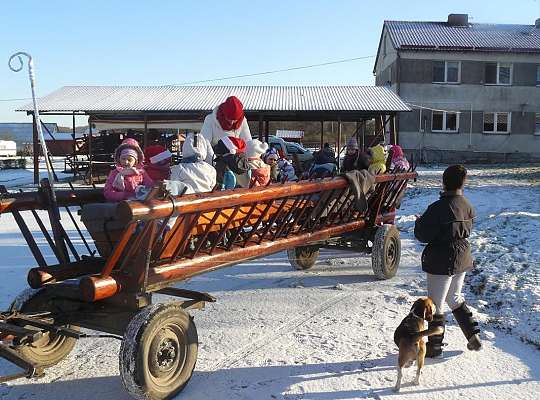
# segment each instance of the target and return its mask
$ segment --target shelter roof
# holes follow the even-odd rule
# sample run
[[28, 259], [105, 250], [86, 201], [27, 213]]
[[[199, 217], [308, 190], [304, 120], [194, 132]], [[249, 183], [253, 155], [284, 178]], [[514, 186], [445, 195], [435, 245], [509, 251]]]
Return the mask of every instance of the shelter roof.
[[[65, 86], [38, 100], [40, 112], [48, 113], [61, 112], [83, 112], [87, 114], [105, 114], [137, 112], [162, 113], [209, 112], [231, 95], [235, 95], [242, 101], [246, 112], [338, 112], [391, 113], [411, 110], [396, 94], [386, 87], [366, 86]], [[31, 112], [33, 108], [31, 103], [16, 110]]]

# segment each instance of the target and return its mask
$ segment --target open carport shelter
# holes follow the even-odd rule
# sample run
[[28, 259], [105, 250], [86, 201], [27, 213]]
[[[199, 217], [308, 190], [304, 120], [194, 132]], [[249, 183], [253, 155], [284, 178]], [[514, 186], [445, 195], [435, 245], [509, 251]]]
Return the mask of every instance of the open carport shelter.
[[[364, 86], [65, 86], [38, 100], [40, 115], [73, 115], [73, 135], [75, 131], [75, 115], [87, 115], [90, 129], [88, 152], [90, 163], [92, 159], [91, 130], [122, 129], [144, 129], [143, 147], [146, 143], [148, 129], [175, 128], [193, 130], [200, 129], [205, 116], [228, 97], [234, 95], [242, 101], [248, 122], [258, 121], [258, 135], [261, 140], [268, 140], [268, 121], [321, 121], [321, 145], [323, 140], [323, 121], [338, 121], [338, 148], [341, 148], [341, 122], [358, 122], [357, 136], [361, 134], [366, 120], [375, 119], [377, 128], [380, 132], [394, 132], [390, 137], [391, 143], [396, 143], [395, 115], [399, 112], [411, 110], [396, 94], [386, 87]], [[34, 182], [39, 180], [38, 167], [39, 150], [36, 122], [34, 117]], [[29, 104], [17, 110], [33, 115], [33, 105]]]

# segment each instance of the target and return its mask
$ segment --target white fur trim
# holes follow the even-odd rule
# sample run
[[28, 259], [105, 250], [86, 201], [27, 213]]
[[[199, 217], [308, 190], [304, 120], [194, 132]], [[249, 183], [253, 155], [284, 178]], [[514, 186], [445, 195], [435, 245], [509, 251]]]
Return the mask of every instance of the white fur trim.
[[227, 148], [231, 154], [236, 154], [236, 153], [238, 149], [237, 148], [227, 135], [221, 138], [222, 141]]
[[173, 154], [168, 150], [166, 150], [162, 152], [158, 154], [157, 154], [150, 158], [150, 162], [153, 164], [155, 164], [165, 160], [172, 157]]
[[257, 139], [253, 139], [249, 141], [248, 141], [246, 145], [246, 149], [245, 153], [248, 158], [258, 158], [268, 150], [268, 144], [264, 142], [262, 142]]

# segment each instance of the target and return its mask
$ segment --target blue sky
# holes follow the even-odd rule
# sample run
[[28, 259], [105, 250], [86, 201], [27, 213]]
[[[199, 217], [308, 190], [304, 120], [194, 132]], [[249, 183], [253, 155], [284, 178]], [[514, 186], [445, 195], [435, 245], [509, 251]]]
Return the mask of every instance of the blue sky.
[[[38, 97], [65, 85], [149, 85], [174, 84], [320, 63], [336, 60], [375, 55], [383, 20], [446, 20], [448, 13], [468, 13], [472, 22], [533, 24], [540, 15], [540, 0], [490, 1], [460, 1], [444, 2], [426, 1], [294, 0], [162, 1], [41, 1], [20, 0], [2, 2], [0, 21], [0, 100], [29, 97], [30, 90], [26, 71], [15, 74], [7, 66], [8, 57], [17, 50], [32, 53], [36, 67]], [[299, 85], [350, 84], [371, 85], [375, 82], [372, 73], [374, 58], [316, 68], [210, 83], [237, 85]], [[25, 114], [12, 111], [24, 102], [0, 101], [0, 122], [30, 121]]]

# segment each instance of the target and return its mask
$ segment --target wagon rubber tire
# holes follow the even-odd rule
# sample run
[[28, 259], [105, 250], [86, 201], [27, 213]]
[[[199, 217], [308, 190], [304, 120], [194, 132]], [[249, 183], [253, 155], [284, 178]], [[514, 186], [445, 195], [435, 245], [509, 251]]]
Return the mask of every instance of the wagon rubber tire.
[[372, 268], [374, 273], [377, 278], [383, 280], [392, 278], [396, 275], [399, 265], [401, 253], [401, 243], [398, 229], [393, 225], [386, 224], [377, 228], [373, 242], [372, 253]]
[[[13, 349], [23, 358], [38, 368], [46, 368], [57, 364], [69, 355], [76, 343], [77, 339], [45, 332], [40, 339], [30, 345], [13, 346]], [[26, 289], [15, 298], [10, 307], [10, 311], [30, 312], [51, 311], [54, 306], [47, 297], [44, 290], [40, 289]], [[79, 327], [71, 325], [64, 326], [73, 330], [79, 330]]]
[[185, 387], [192, 375], [197, 360], [198, 344], [198, 338], [196, 328], [189, 314], [185, 312], [178, 303], [165, 303], [148, 306], [135, 315], [126, 328], [120, 351], [119, 366], [123, 385], [130, 395], [137, 399], [154, 400], [170, 399]]
[[319, 255], [319, 248], [314, 246], [301, 246], [286, 250], [288, 259], [292, 267], [298, 270], [306, 270], [312, 267], [315, 263]]

